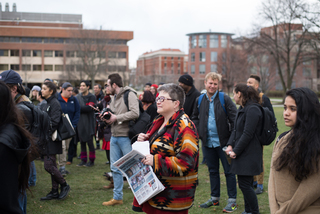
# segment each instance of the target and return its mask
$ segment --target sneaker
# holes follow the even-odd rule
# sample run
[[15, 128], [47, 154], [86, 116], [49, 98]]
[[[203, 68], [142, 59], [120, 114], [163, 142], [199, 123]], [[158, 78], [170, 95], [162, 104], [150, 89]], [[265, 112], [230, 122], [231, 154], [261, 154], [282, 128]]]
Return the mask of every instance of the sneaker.
[[76, 166], [85, 166], [86, 164], [86, 162], [82, 161]]
[[208, 201], [198, 206], [201, 208], [207, 208], [211, 206], [219, 206], [219, 201], [217, 200], [212, 200], [211, 197]]
[[255, 192], [257, 195], [259, 194], [262, 194], [264, 192], [263, 189], [262, 189], [259, 187], [257, 187], [257, 190], [256, 188]]
[[65, 163], [67, 164], [65, 165], [71, 165], [73, 163], [69, 161]]
[[89, 167], [90, 167], [94, 166], [94, 162], [90, 161], [89, 162], [84, 165], [84, 166]]
[[77, 158], [77, 159], [81, 159], [81, 155], [80, 154]]
[[235, 203], [228, 203], [227, 205], [223, 210], [224, 213], [231, 213], [236, 210], [237, 210], [238, 205]]
[[68, 171], [64, 169], [63, 170], [59, 170], [62, 176], [64, 177], [68, 174], [70, 174], [69, 171]]
[[103, 202], [102, 205], [105, 206], [111, 206], [123, 204], [123, 200], [119, 200], [111, 199], [111, 200], [107, 202]]
[[114, 183], [112, 182], [107, 186], [103, 186], [104, 189], [113, 189], [114, 187]]

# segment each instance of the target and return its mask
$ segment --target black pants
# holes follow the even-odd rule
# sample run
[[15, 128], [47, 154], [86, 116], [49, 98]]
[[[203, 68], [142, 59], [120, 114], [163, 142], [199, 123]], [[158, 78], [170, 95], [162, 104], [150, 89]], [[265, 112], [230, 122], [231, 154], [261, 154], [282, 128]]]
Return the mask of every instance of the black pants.
[[47, 156], [44, 156], [44, 167], [46, 171], [50, 174], [51, 174], [52, 188], [53, 189], [58, 189], [60, 183], [61, 184], [62, 184], [66, 182], [62, 175], [61, 174], [57, 167], [56, 160], [56, 155], [51, 155]]
[[259, 214], [259, 209], [258, 200], [255, 192], [253, 186], [253, 176], [246, 176], [238, 175], [238, 181], [239, 187], [241, 190], [243, 194], [245, 203], [245, 210], [247, 213], [258, 214]]
[[75, 141], [75, 137], [73, 137], [70, 143], [68, 151], [68, 160], [66, 161], [71, 162], [73, 161], [73, 157], [77, 156], [76, 155], [77, 147], [77, 142]]

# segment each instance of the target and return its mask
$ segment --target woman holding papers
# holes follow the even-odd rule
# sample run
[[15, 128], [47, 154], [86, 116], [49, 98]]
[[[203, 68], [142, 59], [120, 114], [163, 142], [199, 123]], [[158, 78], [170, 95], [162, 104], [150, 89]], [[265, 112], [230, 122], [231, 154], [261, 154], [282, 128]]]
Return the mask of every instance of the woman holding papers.
[[320, 173], [319, 169], [320, 165], [320, 106], [318, 98], [314, 92], [307, 88], [296, 88], [286, 92], [283, 115], [286, 126], [291, 127], [290, 131], [281, 134], [275, 143], [272, 155], [268, 189], [270, 210], [271, 214], [294, 213], [299, 214], [320, 213]]
[[140, 206], [134, 198], [133, 211], [141, 211], [154, 214], [159, 213], [173, 213], [180, 214], [188, 213], [188, 210], [193, 204], [198, 175], [198, 161], [199, 157], [198, 134], [194, 124], [184, 112], [182, 107], [185, 100], [185, 94], [182, 88], [175, 84], [165, 84], [158, 89], [159, 95], [156, 99], [157, 111], [160, 115], [156, 118], [146, 134], [141, 133], [138, 138], [138, 141], [144, 141], [149, 140], [150, 146], [150, 155], [146, 155], [146, 158], [142, 160], [142, 163], [153, 167], [154, 172], [165, 187], [165, 190], [160, 193], [141, 205]]

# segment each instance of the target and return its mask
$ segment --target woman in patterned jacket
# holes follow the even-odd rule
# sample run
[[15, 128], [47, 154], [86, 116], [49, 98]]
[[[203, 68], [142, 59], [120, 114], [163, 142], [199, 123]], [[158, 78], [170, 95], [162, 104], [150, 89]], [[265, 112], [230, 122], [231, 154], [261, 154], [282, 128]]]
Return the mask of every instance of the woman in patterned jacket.
[[141, 211], [154, 214], [159, 213], [168, 213], [183, 214], [188, 213], [188, 209], [192, 207], [198, 178], [198, 161], [199, 157], [198, 134], [194, 124], [184, 112], [183, 107], [185, 99], [185, 94], [182, 88], [175, 84], [165, 84], [158, 89], [160, 95], [156, 98], [157, 112], [161, 115], [156, 118], [146, 134], [141, 133], [138, 137], [138, 141], [142, 141], [149, 140], [150, 144], [150, 155], [147, 155], [142, 161], [142, 163], [153, 167], [154, 172], [165, 187], [165, 190], [160, 193], [141, 205], [140, 206], [134, 198], [133, 211]]

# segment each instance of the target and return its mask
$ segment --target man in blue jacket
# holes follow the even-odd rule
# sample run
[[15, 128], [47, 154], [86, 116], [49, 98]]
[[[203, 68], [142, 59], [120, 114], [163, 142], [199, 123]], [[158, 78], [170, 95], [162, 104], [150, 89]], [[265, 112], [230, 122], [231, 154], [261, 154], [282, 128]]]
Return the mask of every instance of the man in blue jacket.
[[[65, 82], [64, 84], [63, 82], [61, 89], [61, 93], [58, 94], [58, 100], [60, 103], [62, 111], [64, 114], [68, 114], [70, 120], [75, 130], [78, 123], [80, 116], [80, 106], [78, 100], [72, 95], [73, 87], [69, 82]], [[63, 152], [58, 158], [58, 162], [60, 167], [60, 171], [63, 176], [66, 176], [69, 172], [65, 170], [66, 160], [70, 142], [72, 138], [61, 141], [62, 142], [62, 146]]]

